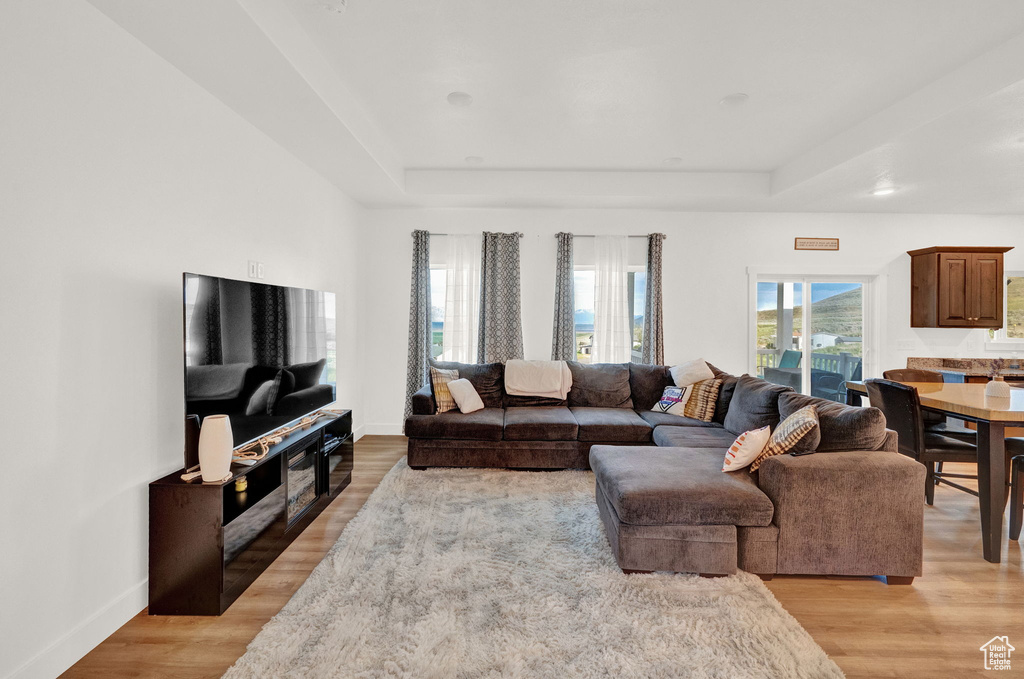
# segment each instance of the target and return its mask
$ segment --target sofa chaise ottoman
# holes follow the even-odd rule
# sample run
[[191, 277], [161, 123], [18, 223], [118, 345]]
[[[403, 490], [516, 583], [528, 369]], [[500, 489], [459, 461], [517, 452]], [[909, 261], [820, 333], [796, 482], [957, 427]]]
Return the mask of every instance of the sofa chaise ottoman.
[[590, 451], [590, 463], [596, 477], [596, 502], [617, 562], [625, 572], [650, 571], [697, 572], [708, 576], [733, 574], [737, 568], [737, 527], [768, 527], [772, 522], [774, 507], [771, 501], [756, 485], [749, 474], [725, 474], [721, 472], [722, 454], [716, 449], [652, 448], [597, 446]]

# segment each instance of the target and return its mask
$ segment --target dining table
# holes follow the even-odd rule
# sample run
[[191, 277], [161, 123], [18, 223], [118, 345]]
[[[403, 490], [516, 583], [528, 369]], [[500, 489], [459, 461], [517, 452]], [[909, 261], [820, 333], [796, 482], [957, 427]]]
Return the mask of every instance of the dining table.
[[[976, 424], [978, 433], [978, 494], [981, 519], [983, 555], [987, 561], [998, 564], [1001, 560], [1003, 517], [1009, 493], [1007, 480], [1010, 461], [1005, 444], [1005, 430], [1007, 426], [1024, 426], [1024, 389], [1011, 389], [1010, 397], [992, 397], [986, 395], [986, 385], [978, 383], [935, 383], [905, 382], [917, 389], [922, 409]], [[862, 398], [868, 395], [864, 381], [846, 381], [846, 400], [849, 405], [861, 405]]]

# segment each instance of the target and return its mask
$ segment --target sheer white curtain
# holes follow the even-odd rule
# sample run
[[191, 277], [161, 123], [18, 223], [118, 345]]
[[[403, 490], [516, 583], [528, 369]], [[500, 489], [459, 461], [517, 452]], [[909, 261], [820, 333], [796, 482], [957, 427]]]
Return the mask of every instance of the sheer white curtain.
[[631, 360], [631, 334], [632, 320], [629, 316], [628, 283], [628, 238], [624, 236], [597, 236], [595, 240], [595, 262], [594, 337], [592, 353], [592, 361], [596, 363], [625, 363]]
[[446, 274], [446, 286], [442, 360], [475, 364], [477, 358], [482, 239], [481, 234], [447, 235], [445, 262]]

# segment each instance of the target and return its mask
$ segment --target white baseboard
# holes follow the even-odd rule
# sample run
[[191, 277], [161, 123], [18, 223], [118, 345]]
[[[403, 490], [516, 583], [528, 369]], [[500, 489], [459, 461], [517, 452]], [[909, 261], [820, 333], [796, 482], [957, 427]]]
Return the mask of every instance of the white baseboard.
[[403, 424], [365, 424], [365, 435], [403, 435]]
[[51, 679], [58, 676], [69, 668], [148, 605], [148, 578], [133, 587], [59, 638], [8, 675], [7, 679]]
[[361, 426], [357, 427], [353, 430], [353, 441], [357, 441], [362, 438], [365, 434], [365, 426]]

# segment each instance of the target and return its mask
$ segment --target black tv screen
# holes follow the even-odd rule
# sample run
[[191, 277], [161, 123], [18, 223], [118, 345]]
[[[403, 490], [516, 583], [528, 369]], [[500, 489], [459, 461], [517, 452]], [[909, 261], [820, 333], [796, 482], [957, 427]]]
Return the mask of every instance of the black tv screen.
[[202, 419], [213, 414], [229, 415], [235, 448], [334, 402], [336, 391], [336, 307], [333, 293], [185, 273], [183, 277], [184, 307], [185, 413]]

